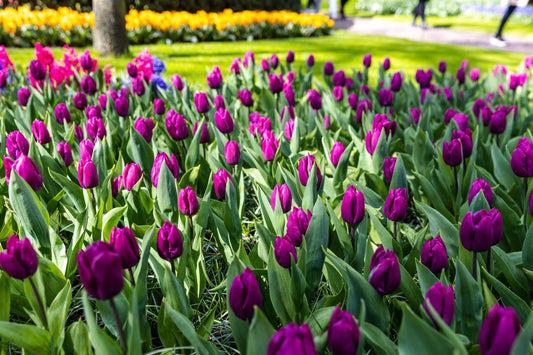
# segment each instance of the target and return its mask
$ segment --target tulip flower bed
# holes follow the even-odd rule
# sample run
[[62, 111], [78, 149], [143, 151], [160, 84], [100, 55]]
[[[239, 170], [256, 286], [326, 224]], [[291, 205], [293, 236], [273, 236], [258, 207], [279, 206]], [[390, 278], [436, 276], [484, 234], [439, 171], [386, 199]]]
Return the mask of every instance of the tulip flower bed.
[[391, 69], [394, 59], [379, 64], [378, 87], [368, 87], [372, 55], [368, 54], [352, 76], [329, 62], [321, 69], [324, 85], [313, 77], [314, 57], [308, 57], [305, 67], [295, 68], [293, 51], [283, 57], [256, 58], [252, 52], [235, 59], [227, 73], [215, 66], [207, 75], [208, 91], [195, 92], [175, 73], [168, 84], [161, 76], [166, 65], [146, 50], [127, 65], [127, 72], [114, 75], [109, 67], [99, 69], [98, 60], [69, 48], [59, 60], [39, 44], [26, 72], [14, 71], [7, 52], [0, 47], [0, 128], [5, 176], [0, 182], [3, 195], [0, 264], [0, 348], [5, 354], [19, 350], [41, 354], [239, 353], [244, 354], [417, 354], [527, 354], [532, 350], [533, 223], [533, 167], [531, 73], [533, 57], [526, 58], [516, 74], [500, 64], [490, 74], [482, 75], [466, 61], [452, 71], [443, 60], [436, 68], [421, 68], [413, 79]]
[[[160, 12], [131, 10], [125, 17], [128, 39], [131, 44], [143, 44], [161, 42], [167, 43], [178, 42], [221, 41], [249, 40], [253, 39], [321, 36], [329, 34], [335, 22], [326, 16], [317, 14], [301, 14], [290, 11], [248, 11], [236, 12], [229, 9], [219, 13], [207, 13], [203, 11], [194, 14], [186, 12]], [[58, 46], [62, 45], [87, 46], [92, 45], [92, 28], [94, 24], [94, 14], [76, 11], [68, 8], [50, 9], [38, 11], [23, 6], [18, 8], [7, 8], [0, 11], [0, 43], [9, 46], [30, 47], [37, 43]]]

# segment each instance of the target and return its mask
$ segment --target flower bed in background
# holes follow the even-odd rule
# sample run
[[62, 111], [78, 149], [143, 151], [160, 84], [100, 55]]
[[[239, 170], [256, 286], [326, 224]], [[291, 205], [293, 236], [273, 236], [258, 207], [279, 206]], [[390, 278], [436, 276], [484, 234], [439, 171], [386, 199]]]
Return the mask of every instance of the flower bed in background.
[[[209, 13], [201, 11], [194, 14], [186, 12], [157, 12], [131, 10], [126, 16], [126, 26], [131, 44], [140, 44], [153, 43], [162, 41], [168, 43], [184, 41], [190, 42], [205, 41], [249, 40], [254, 39], [328, 35], [335, 22], [322, 15], [299, 14], [291, 11], [249, 11], [235, 12], [228, 10], [218, 13]], [[0, 9], [0, 43], [9, 46], [18, 46], [23, 47], [32, 46], [38, 42], [47, 45], [59, 46], [66, 44], [76, 46], [86, 46], [92, 43], [91, 29], [94, 24], [94, 15], [65, 8], [33, 11], [26, 7]]]
[[[0, 145], [4, 175], [1, 179], [0, 232], [0, 349], [3, 353], [28, 352], [39, 354], [118, 354], [169, 353], [184, 350], [201, 354], [237, 353], [266, 355], [363, 354], [528, 354], [533, 336], [533, 217], [532, 57], [527, 57], [516, 71], [499, 64], [489, 73], [483, 73], [466, 59], [455, 69], [442, 60], [432, 68], [419, 68], [414, 78], [406, 77], [390, 57], [379, 63], [366, 54], [358, 68], [339, 68], [329, 60], [320, 71], [323, 81], [316, 80], [314, 56], [308, 56], [303, 67], [295, 67], [296, 52], [259, 58], [251, 51], [235, 59], [229, 68], [214, 67], [205, 75], [209, 89], [196, 93], [178, 73], [172, 73], [169, 83], [162, 76], [166, 64], [145, 49], [127, 65], [127, 72], [114, 73], [112, 67], [101, 68], [88, 50], [81, 55], [70, 47], [57, 59], [48, 48], [38, 44], [26, 71], [15, 70], [4, 47], [0, 47]], [[377, 77], [369, 81], [373, 66], [378, 66]]]

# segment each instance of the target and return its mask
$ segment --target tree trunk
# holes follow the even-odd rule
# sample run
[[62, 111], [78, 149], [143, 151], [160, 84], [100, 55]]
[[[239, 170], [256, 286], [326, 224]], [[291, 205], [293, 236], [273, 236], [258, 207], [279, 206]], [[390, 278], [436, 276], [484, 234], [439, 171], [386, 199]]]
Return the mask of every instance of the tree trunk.
[[125, 0], [93, 0], [94, 21], [93, 38], [93, 48], [103, 56], [107, 56], [112, 55], [119, 56], [128, 52], [128, 47], [127, 34], [125, 26], [125, 19], [126, 9]]

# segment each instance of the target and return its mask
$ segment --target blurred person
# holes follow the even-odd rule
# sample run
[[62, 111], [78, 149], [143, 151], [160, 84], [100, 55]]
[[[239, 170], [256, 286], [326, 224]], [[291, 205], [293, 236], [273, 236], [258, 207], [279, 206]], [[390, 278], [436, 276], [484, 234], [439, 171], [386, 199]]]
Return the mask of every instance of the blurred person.
[[346, 17], [344, 11], [344, 7], [348, 1], [349, 0], [341, 0], [339, 10], [340, 18], [344, 20]]
[[508, 6], [503, 16], [495, 36], [490, 39], [490, 44], [499, 47], [504, 47], [508, 45], [502, 36], [503, 29], [505, 25], [517, 7], [525, 7], [533, 2], [530, 0], [505, 0], [501, 3]]
[[422, 20], [421, 25], [422, 29], [427, 29], [427, 24], [425, 14], [426, 3], [430, 0], [419, 0], [418, 4], [414, 10], [414, 14], [413, 23], [412, 25], [416, 27], [416, 21], [419, 16]]

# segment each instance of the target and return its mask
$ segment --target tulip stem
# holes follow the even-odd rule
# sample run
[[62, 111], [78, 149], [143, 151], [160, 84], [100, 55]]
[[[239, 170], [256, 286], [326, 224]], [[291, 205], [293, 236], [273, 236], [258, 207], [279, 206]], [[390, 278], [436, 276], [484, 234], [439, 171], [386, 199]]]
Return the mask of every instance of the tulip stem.
[[181, 140], [181, 143], [183, 151], [184, 157], [184, 162], [185, 160], [187, 155], [187, 151], [184, 143], [184, 140]]
[[[279, 112], [279, 93], [275, 94], [276, 98], [276, 112]], [[282, 118], [283, 120], [283, 117]]]
[[397, 239], [397, 223], [395, 220], [393, 223], [393, 235], [395, 242]]
[[528, 210], [527, 212], [528, 206], [527, 196], [528, 184], [528, 178], [524, 176], [523, 181], [524, 198], [523, 205], [524, 210], [523, 215], [523, 220], [524, 228], [527, 232], [527, 216]]
[[132, 286], [135, 287], [135, 281], [132, 269], [131, 267], [127, 269], [128, 271], [128, 272]]
[[459, 189], [458, 188], [458, 179], [457, 168], [458, 167], [454, 166], [454, 171], [455, 187], [455, 193], [458, 201], [459, 201], [458, 194]]
[[171, 259], [170, 262], [171, 266], [171, 270], [174, 275], [176, 274], [174, 259]]
[[95, 217], [96, 217], [97, 213], [96, 207], [96, 203], [94, 193], [94, 191], [91, 187], [90, 191], [92, 203]]
[[355, 252], [355, 225], [351, 225], [350, 236], [353, 249]]
[[475, 281], [476, 280], [477, 282], [477, 254], [474, 250], [473, 254], [472, 265], [472, 275]]
[[114, 301], [112, 297], [111, 299], [109, 299], [114, 319], [119, 335], [120, 344], [124, 355], [128, 354], [127, 353], [127, 347], [124, 334], [123, 331], [121, 322], [118, 313], [115, 302]]
[[487, 259], [486, 263], [487, 268], [487, 272], [490, 273], [491, 267], [491, 248], [489, 248], [489, 250], [487, 252]]
[[45, 329], [48, 329], [48, 326], [47, 319], [43, 303], [36, 287], [32, 279], [32, 277], [29, 277], [29, 281], [36, 297], [37, 302], [39, 307], [40, 313]]
[[499, 145], [499, 134], [496, 134], [496, 143], [499, 148], [500, 143]]
[[190, 230], [191, 236], [190, 234], [191, 244], [191, 248], [193, 243], [194, 237], [194, 227], [192, 219], [192, 216], [189, 216], [189, 222]]
[[204, 144], [206, 143], [202, 144], [203, 148], [203, 155], [205, 161], [206, 158], [206, 144]]

